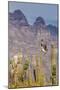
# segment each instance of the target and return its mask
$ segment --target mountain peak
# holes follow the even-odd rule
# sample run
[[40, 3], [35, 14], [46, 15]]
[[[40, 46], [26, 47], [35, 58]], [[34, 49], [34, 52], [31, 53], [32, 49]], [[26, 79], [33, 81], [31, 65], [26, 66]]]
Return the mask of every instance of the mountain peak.
[[18, 9], [13, 12], [19, 14], [23, 12], [19, 9]]
[[16, 10], [12, 13], [9, 13], [9, 18], [10, 22], [16, 26], [20, 27], [21, 26], [27, 26], [28, 24], [28, 22], [25, 16], [21, 10], [18, 9]]
[[38, 18], [37, 16], [35, 23], [33, 24], [37, 26], [41, 25], [45, 25], [45, 22], [43, 18], [39, 16]]

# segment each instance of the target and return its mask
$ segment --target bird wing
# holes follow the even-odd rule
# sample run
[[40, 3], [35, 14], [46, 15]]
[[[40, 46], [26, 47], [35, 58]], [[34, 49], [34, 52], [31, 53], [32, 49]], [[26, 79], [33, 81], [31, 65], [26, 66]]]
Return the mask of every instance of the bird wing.
[[42, 50], [45, 54], [46, 52], [46, 51], [42, 46]]

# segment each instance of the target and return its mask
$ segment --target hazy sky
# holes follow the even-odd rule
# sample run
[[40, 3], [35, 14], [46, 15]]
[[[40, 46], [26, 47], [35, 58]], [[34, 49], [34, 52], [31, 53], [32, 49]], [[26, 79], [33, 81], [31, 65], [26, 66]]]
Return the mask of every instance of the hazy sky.
[[54, 5], [50, 4], [42, 4], [38, 3], [40, 4], [32, 3], [22, 3], [18, 2], [20, 3], [16, 2], [9, 2], [9, 12], [13, 12], [14, 10], [19, 9], [23, 12], [27, 19], [30, 24], [33, 24], [36, 19], [36, 17], [40, 16], [43, 17], [46, 23], [46, 24], [50, 24], [48, 23], [55, 25], [57, 25], [57, 5], [55, 4], [56, 5], [52, 4]]

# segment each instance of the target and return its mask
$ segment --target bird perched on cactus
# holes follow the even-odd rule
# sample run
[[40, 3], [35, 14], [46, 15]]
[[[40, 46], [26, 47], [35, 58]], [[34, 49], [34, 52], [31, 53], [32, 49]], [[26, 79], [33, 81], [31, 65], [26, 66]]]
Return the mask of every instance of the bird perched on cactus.
[[41, 50], [45, 53], [46, 53], [48, 49], [47, 50], [47, 45], [46, 44], [42, 44], [41, 42]]

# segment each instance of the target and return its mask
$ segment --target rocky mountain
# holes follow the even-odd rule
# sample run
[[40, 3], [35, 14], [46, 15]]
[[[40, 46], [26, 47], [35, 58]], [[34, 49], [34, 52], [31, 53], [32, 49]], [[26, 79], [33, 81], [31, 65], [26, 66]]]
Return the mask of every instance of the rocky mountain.
[[50, 43], [51, 39], [51, 34], [54, 38], [57, 34], [57, 32], [58, 32], [56, 27], [51, 25], [49, 25], [47, 26], [44, 19], [41, 17], [40, 16], [36, 18], [36, 19], [33, 25], [32, 26], [30, 25], [29, 24], [25, 16], [22, 12], [21, 10], [15, 10], [13, 13], [9, 12], [9, 17], [8, 15], [9, 19], [9, 23], [8, 21], [9, 28], [8, 33], [9, 34], [8, 39], [9, 43], [8, 41], [9, 45], [9, 58], [13, 56], [17, 53], [18, 53], [21, 48], [22, 48], [23, 53], [25, 53], [27, 50], [28, 48], [30, 52], [30, 54], [35, 54], [36, 51], [39, 51], [40, 46], [42, 41], [43, 41], [43, 43], [47, 45], [47, 48]]
[[47, 24], [47, 29], [48, 29], [52, 36], [57, 36], [58, 34], [58, 28], [57, 27], [50, 24], [48, 26]]
[[43, 25], [41, 26], [45, 25], [45, 22], [43, 18], [41, 17], [37, 17], [34, 23], [34, 26], [40, 26]]
[[16, 26], [14, 27], [20, 28], [22, 26], [28, 26], [28, 22], [26, 18], [22, 12], [20, 11], [22, 10], [15, 10], [13, 13], [9, 12], [9, 22], [13, 24], [14, 25]]
[[37, 32], [41, 31], [41, 30], [45, 32], [45, 31], [49, 32], [46, 27], [45, 21], [42, 17], [38, 16], [40, 17], [37, 17], [33, 25], [33, 30], [35, 33], [36, 36]]
[[34, 34], [31, 32], [29, 27], [28, 26], [24, 26], [19, 29], [18, 29], [12, 25], [10, 23], [9, 26], [9, 58], [13, 56], [19, 52], [21, 48], [22, 49], [24, 54], [29, 47], [31, 50], [31, 47], [33, 52], [33, 50], [35, 41], [34, 37], [35, 38]]

